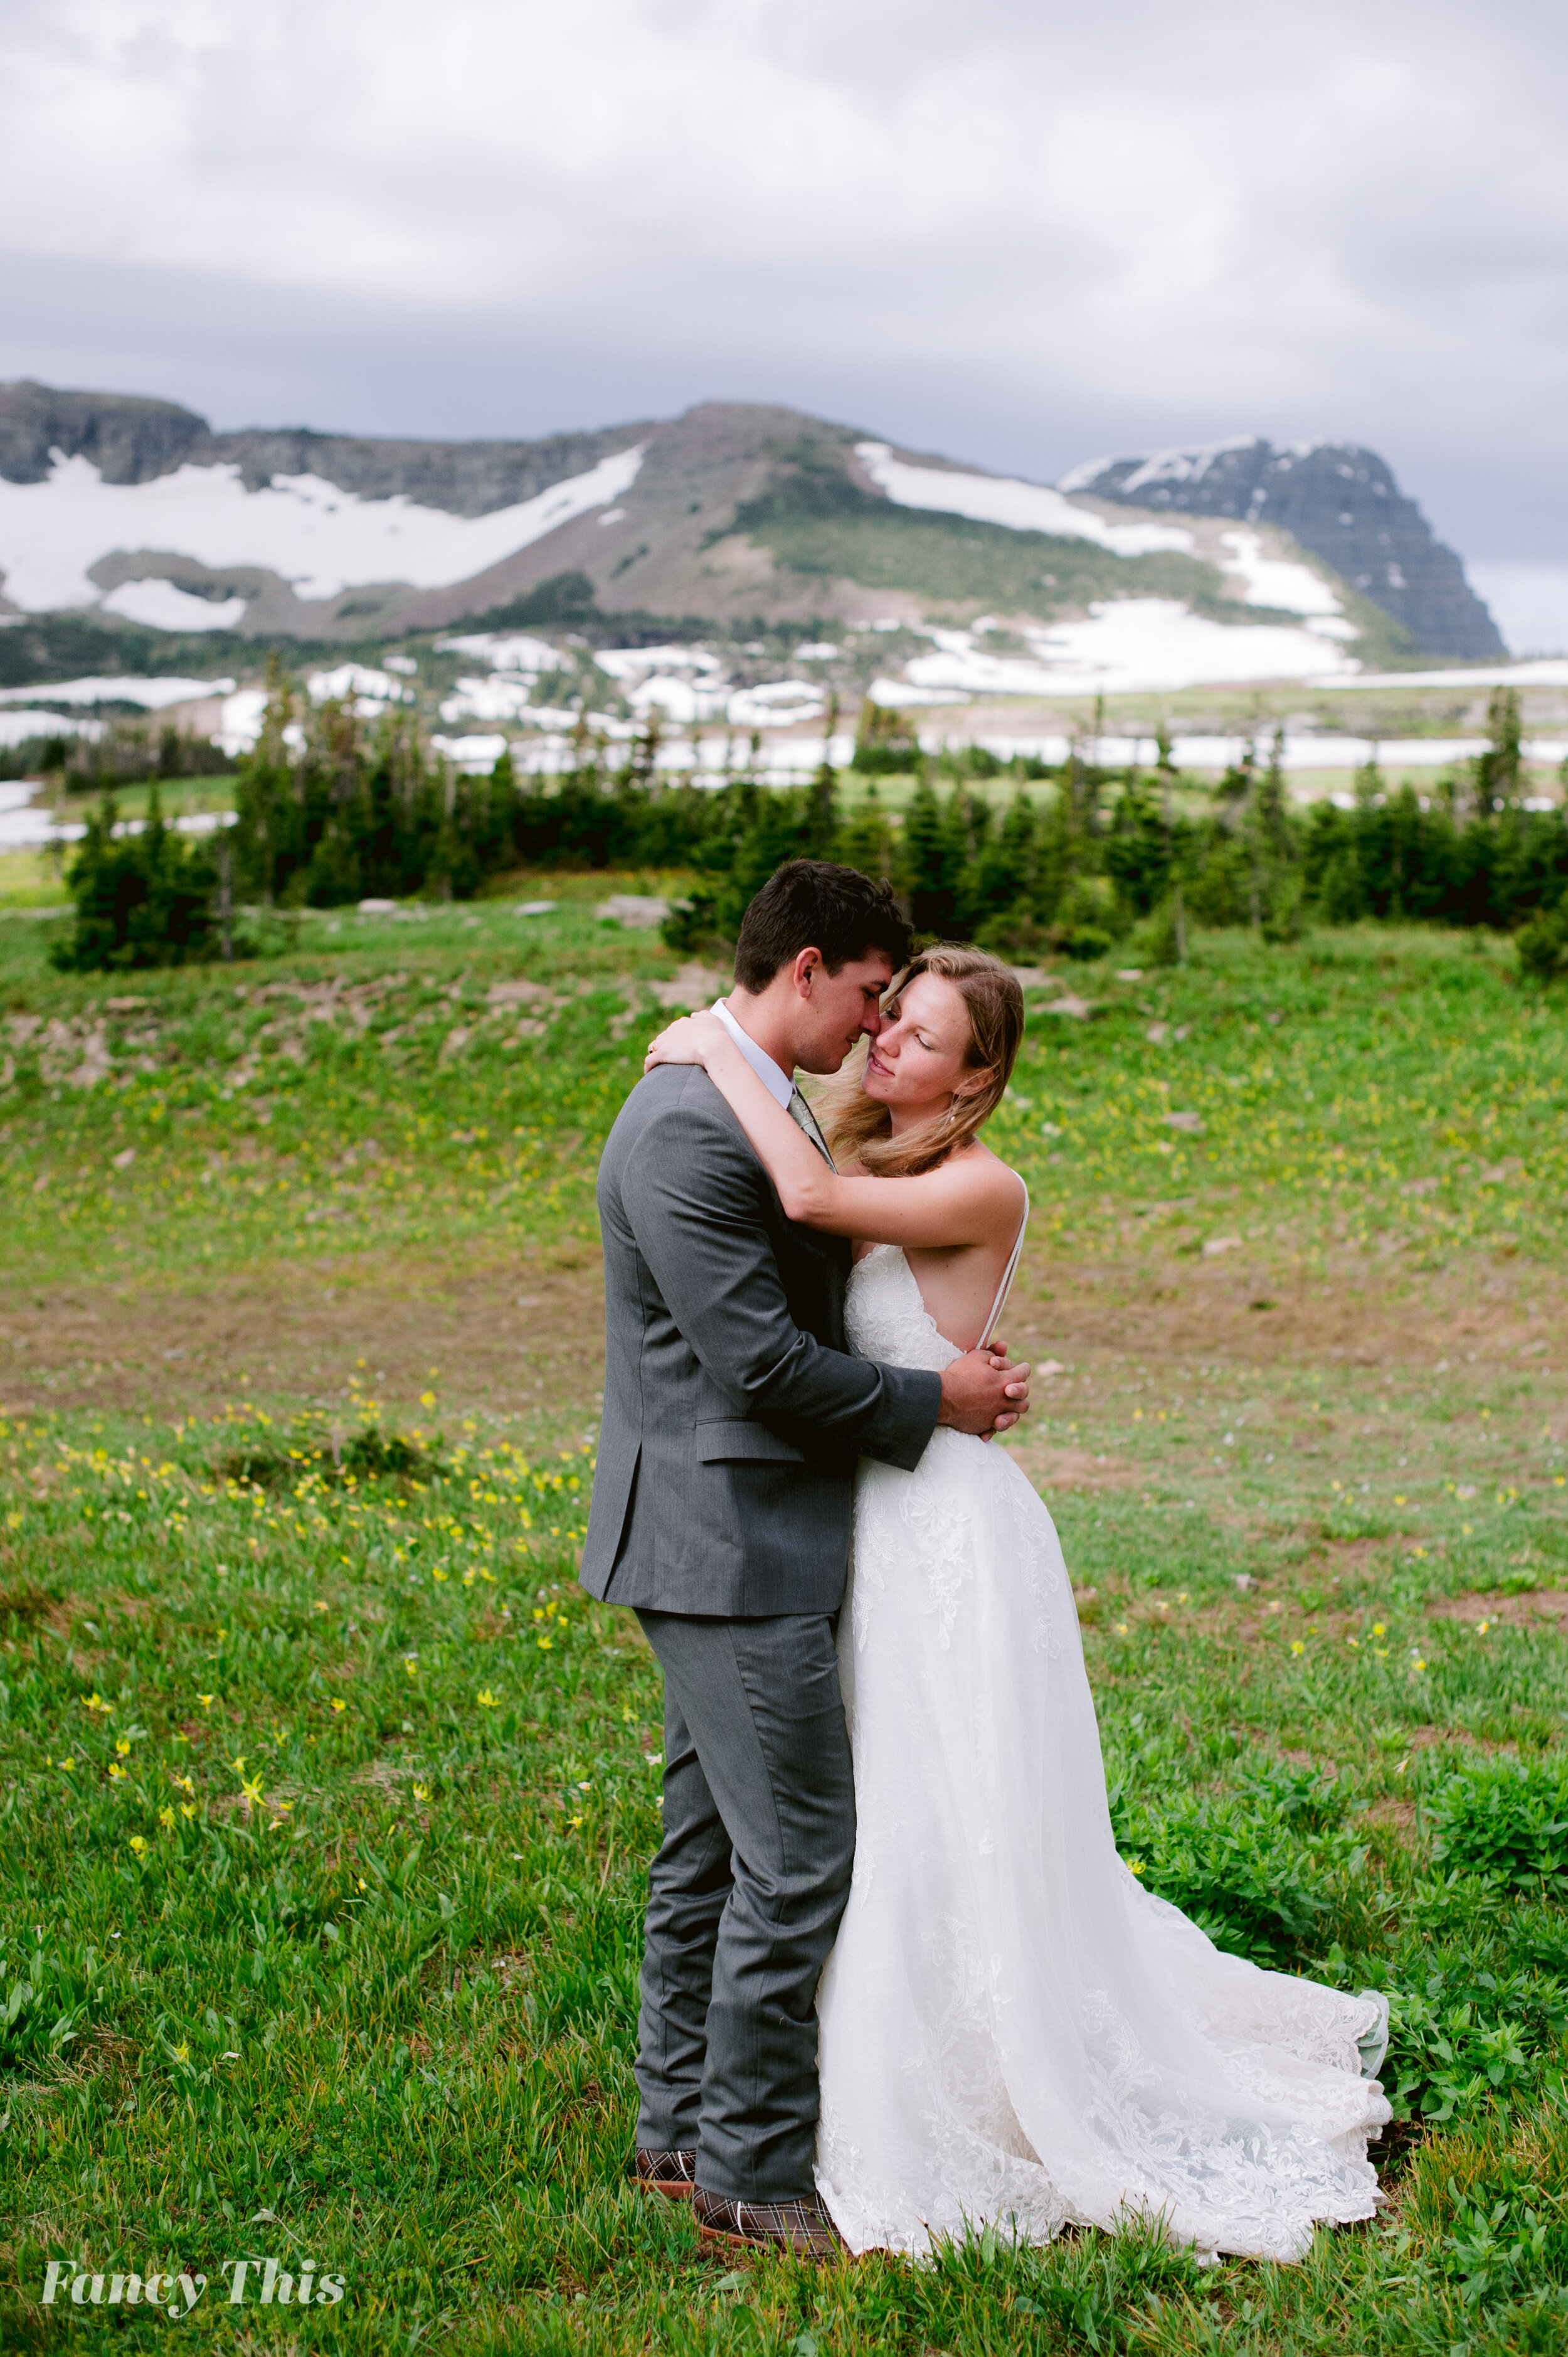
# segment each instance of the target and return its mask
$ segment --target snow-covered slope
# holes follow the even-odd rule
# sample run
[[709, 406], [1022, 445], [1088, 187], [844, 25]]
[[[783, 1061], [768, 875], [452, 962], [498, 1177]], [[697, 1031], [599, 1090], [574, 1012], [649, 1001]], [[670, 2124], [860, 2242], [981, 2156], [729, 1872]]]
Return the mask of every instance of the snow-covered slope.
[[[208, 603], [159, 578], [122, 585], [104, 598], [91, 571], [113, 554], [170, 551], [214, 572], [242, 567], [273, 570], [305, 601], [330, 601], [352, 586], [393, 581], [422, 587], [445, 587], [478, 575], [589, 511], [610, 507], [634, 482], [643, 453], [635, 446], [518, 505], [470, 519], [403, 498], [365, 499], [315, 475], [277, 478], [262, 489], [246, 489], [237, 464], [192, 465], [132, 485], [113, 484], [87, 457], [56, 456], [47, 477], [36, 484], [0, 480], [0, 552], [6, 597], [19, 610], [38, 612], [94, 606], [160, 627], [190, 627], [186, 609]], [[245, 601], [223, 601], [224, 619], [204, 627], [233, 627]]]
[[[998, 655], [987, 650], [982, 630], [931, 630], [936, 652], [915, 656], [905, 665], [905, 680], [915, 690], [1036, 696], [1171, 691], [1200, 683], [1297, 680], [1329, 681], [1359, 669], [1353, 656], [1313, 630], [1275, 624], [1239, 629], [1212, 621], [1171, 600], [1128, 599], [1096, 605], [1084, 619], [1024, 633], [1029, 656]], [[877, 700], [892, 704], [904, 700], [886, 683]]]
[[1191, 531], [1161, 523], [1123, 524], [1109, 522], [1087, 505], [1069, 500], [1058, 490], [1015, 479], [992, 477], [936, 465], [913, 465], [896, 457], [886, 444], [867, 441], [856, 444], [856, 453], [872, 480], [897, 505], [951, 513], [1015, 529], [1090, 540], [1119, 555], [1134, 556], [1160, 550], [1189, 551], [1194, 544]]

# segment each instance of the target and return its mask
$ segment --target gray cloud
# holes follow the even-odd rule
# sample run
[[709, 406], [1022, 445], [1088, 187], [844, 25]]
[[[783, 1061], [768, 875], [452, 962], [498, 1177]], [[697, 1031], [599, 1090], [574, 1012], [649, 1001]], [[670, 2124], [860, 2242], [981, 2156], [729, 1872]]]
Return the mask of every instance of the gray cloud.
[[1386, 0], [1268, 10], [1223, 0], [1079, 11], [1030, 0], [579, 0], [567, 11], [527, 0], [14, 0], [0, 74], [1, 373], [169, 393], [227, 423], [298, 421], [368, 430], [523, 434], [667, 412], [706, 395], [780, 399], [922, 446], [1047, 478], [1094, 452], [1256, 429], [1279, 439], [1326, 432], [1381, 448], [1447, 537], [1483, 559], [1568, 559], [1568, 185], [1559, 165], [1567, 27], [1559, 9]]

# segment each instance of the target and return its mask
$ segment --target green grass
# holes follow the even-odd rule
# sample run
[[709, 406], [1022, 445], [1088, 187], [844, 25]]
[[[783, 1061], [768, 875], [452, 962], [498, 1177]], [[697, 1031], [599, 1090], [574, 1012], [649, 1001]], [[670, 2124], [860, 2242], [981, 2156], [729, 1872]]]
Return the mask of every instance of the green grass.
[[69, 898], [62, 880], [59, 862], [47, 855], [32, 851], [0, 853], [0, 909], [35, 909], [67, 905]]
[[[1036, 1011], [995, 1141], [1029, 1176], [1037, 1234], [1008, 1324], [1060, 1371], [1043, 1377], [1019, 1458], [1048, 1489], [1074, 1572], [1124, 1854], [1241, 1953], [1396, 1996], [1383, 2219], [1319, 2239], [1304, 2266], [1196, 2266], [1136, 2233], [1016, 2252], [988, 2237], [924, 2270], [878, 2258], [830, 2273], [700, 2255], [689, 2221], [625, 2190], [642, 1871], [658, 1833], [659, 1678], [630, 1620], [588, 1602], [573, 1577], [591, 1471], [598, 1340], [572, 1329], [541, 1403], [491, 1397], [444, 1347], [442, 1374], [352, 1365], [319, 1396], [263, 1379], [210, 1397], [173, 1366], [140, 1394], [51, 1372], [50, 1321], [81, 1314], [111, 1329], [232, 1300], [242, 1324], [330, 1282], [373, 1304], [414, 1267], [476, 1274], [498, 1324], [521, 1324], [506, 1284], [591, 1286], [593, 1161], [675, 964], [654, 936], [598, 925], [593, 902], [658, 878], [536, 880], [559, 912], [525, 920], [497, 900], [402, 921], [317, 917], [245, 967], [101, 982], [49, 974], [47, 922], [0, 926], [11, 1076], [1, 1102], [7, 1334], [32, 1338], [7, 1363], [0, 1450], [0, 2339], [7, 2349], [154, 2344], [165, 2318], [38, 2298], [51, 2257], [100, 2275], [196, 2270], [212, 2281], [181, 2330], [217, 2350], [850, 2352], [1550, 2351], [1568, 2333], [1564, 1750], [1568, 1653], [1555, 1599], [1568, 1587], [1560, 1313], [1563, 1031], [1555, 1004], [1520, 992], [1506, 944], [1365, 931], [1272, 952], [1204, 937], [1192, 967], [1127, 985], [1093, 967], [1070, 975], [1106, 1012], [1082, 1023]], [[344, 2278], [334, 2307], [225, 2306], [220, 2262], [255, 2253]], [[547, 994], [491, 1011], [491, 988], [521, 979]]]
[[[237, 780], [233, 772], [198, 777], [186, 777], [121, 786], [113, 790], [119, 818], [143, 818], [156, 791], [164, 817], [168, 818], [189, 812], [216, 812], [234, 808]], [[63, 798], [62, 808], [70, 819], [81, 821], [97, 807], [102, 796], [96, 791], [70, 793]]]

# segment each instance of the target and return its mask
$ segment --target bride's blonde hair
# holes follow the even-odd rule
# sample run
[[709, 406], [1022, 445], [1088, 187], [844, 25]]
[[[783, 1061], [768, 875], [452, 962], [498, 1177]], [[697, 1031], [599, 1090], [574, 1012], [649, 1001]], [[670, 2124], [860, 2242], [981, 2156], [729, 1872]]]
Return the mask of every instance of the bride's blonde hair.
[[895, 1015], [901, 994], [921, 974], [929, 974], [950, 984], [965, 1002], [972, 1031], [964, 1062], [984, 1075], [972, 1089], [955, 1093], [946, 1112], [894, 1140], [888, 1109], [865, 1092], [863, 1082], [868, 1044], [860, 1048], [839, 1072], [812, 1093], [815, 1113], [836, 1159], [854, 1158], [872, 1175], [917, 1175], [931, 1170], [976, 1135], [1004, 1094], [1024, 1034], [1024, 996], [1017, 979], [1004, 962], [976, 949], [940, 943], [918, 955], [895, 980], [882, 1003], [885, 1015]]

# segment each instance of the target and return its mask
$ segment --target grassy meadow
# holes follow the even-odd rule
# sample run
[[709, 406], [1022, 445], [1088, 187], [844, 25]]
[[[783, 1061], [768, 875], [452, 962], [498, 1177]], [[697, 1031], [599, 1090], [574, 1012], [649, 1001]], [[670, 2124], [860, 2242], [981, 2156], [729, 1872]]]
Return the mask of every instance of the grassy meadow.
[[658, 1835], [660, 1681], [633, 1621], [586, 1600], [573, 1577], [592, 1472], [603, 1349], [592, 1188], [597, 1148], [661, 1012], [718, 984], [595, 905], [669, 878], [532, 878], [553, 912], [522, 917], [517, 900], [280, 921], [258, 959], [110, 981], [52, 974], [47, 919], [0, 919], [0, 2347], [151, 2347], [169, 2327], [220, 2351], [889, 2353], [1550, 2352], [1568, 2343], [1568, 1426], [1562, 1285], [1568, 1041], [1560, 1002], [1521, 987], [1506, 942], [1356, 928], [1278, 949], [1200, 935], [1189, 966], [1131, 978], [1104, 966], [1031, 989], [1027, 1046], [992, 1141], [1026, 1174], [1036, 1218], [1006, 1331], [1041, 1369], [1017, 1456], [1051, 1501], [1073, 1566], [1123, 1851], [1148, 1880], [1259, 1962], [1394, 1995], [1381, 2218], [1319, 2239], [1304, 2266], [1197, 2265], [1144, 2229], [1019, 2251], [988, 2236], [924, 2269], [876, 2258], [829, 2270], [699, 2252], [690, 2219], [625, 2187], [643, 1867]]

